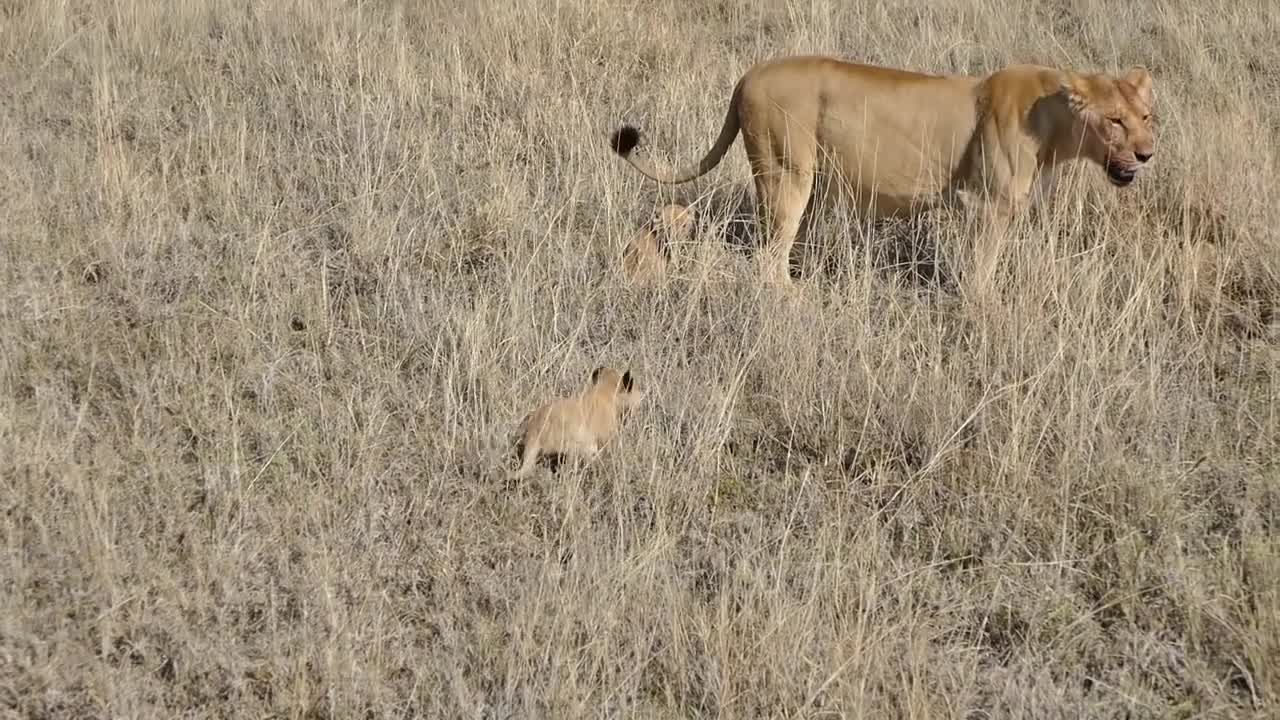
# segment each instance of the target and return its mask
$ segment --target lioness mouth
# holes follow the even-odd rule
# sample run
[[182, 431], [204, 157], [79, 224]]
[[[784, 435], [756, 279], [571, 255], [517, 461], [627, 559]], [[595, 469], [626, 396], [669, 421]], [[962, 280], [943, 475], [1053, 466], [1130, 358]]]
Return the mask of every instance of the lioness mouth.
[[1127, 169], [1117, 165], [1108, 165], [1106, 169], [1108, 178], [1114, 185], [1122, 187], [1132, 183], [1136, 175], [1136, 171], [1131, 169]]

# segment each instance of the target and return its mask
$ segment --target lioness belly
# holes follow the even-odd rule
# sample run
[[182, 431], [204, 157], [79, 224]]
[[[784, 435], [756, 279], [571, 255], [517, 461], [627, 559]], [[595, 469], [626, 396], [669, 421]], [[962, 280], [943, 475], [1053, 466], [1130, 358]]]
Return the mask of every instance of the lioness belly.
[[946, 200], [956, 182], [956, 169], [961, 161], [964, 146], [960, 141], [931, 144], [928, 140], [920, 142], [868, 133], [861, 141], [826, 149], [822, 154], [828, 159], [820, 163], [817, 173], [824, 193], [838, 192], [838, 196], [862, 213], [874, 216], [902, 216], [928, 209]]
[[862, 211], [877, 215], [901, 215], [927, 208], [945, 199], [955, 183], [967, 147], [976, 129], [977, 114], [973, 93], [975, 81], [969, 78], [902, 74], [866, 73], [843, 66], [829, 81], [822, 115], [817, 127], [821, 172], [838, 178], [848, 196]]

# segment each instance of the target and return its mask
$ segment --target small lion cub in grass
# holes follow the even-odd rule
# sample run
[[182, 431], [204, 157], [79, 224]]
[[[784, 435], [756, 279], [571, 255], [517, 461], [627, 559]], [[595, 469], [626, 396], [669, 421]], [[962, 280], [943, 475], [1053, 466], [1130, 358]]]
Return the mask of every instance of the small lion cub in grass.
[[687, 242], [692, 234], [693, 217], [691, 208], [681, 204], [671, 203], [664, 206], [630, 238], [622, 253], [622, 264], [624, 272], [629, 281], [639, 284], [659, 281], [665, 276], [669, 264], [673, 259], [672, 245]]
[[573, 456], [588, 461], [592, 460], [616, 433], [621, 413], [637, 405], [641, 398], [630, 371], [620, 372], [612, 367], [602, 366], [593, 370], [590, 382], [578, 396], [553, 400], [544, 404], [525, 417], [519, 429], [515, 453], [521, 464], [518, 470], [508, 475], [511, 480], [524, 478], [530, 474], [541, 457], [554, 457], [556, 468], [565, 456]]

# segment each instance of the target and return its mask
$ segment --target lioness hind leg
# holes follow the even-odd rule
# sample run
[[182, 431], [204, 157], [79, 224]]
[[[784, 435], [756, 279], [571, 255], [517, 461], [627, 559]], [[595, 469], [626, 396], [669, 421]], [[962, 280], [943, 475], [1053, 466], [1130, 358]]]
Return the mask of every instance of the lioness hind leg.
[[762, 274], [767, 281], [785, 285], [790, 283], [789, 267], [791, 254], [801, 222], [813, 188], [813, 171], [808, 169], [799, 170], [768, 167], [755, 172], [755, 182], [760, 234], [760, 265]]

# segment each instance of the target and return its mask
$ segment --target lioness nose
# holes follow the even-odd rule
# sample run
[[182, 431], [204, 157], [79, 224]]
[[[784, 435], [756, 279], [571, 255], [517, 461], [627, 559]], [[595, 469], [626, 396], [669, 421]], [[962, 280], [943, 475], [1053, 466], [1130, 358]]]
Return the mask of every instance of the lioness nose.
[[1135, 156], [1138, 161], [1142, 163], [1146, 163], [1152, 156], [1152, 153], [1143, 153], [1135, 152]]

